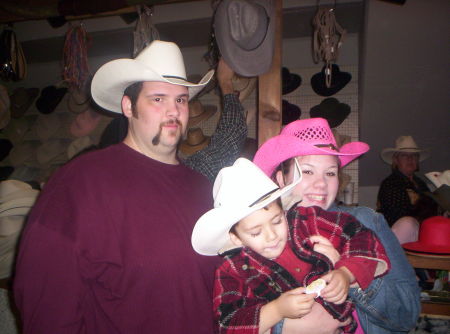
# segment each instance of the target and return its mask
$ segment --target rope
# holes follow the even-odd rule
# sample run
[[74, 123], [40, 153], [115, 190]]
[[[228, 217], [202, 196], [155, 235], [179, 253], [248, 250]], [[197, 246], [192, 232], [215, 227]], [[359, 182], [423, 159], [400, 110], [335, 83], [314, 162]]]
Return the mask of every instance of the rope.
[[70, 26], [67, 32], [63, 50], [63, 79], [69, 86], [73, 86], [81, 89], [90, 75], [88, 63], [87, 49], [90, 39], [82, 24], [75, 26]]
[[331, 69], [332, 63], [336, 61], [338, 56], [338, 49], [342, 46], [344, 37], [347, 31], [344, 29], [337, 23], [334, 12], [334, 8], [319, 8], [313, 20], [314, 31], [313, 40], [313, 58], [315, 63], [317, 63], [321, 60], [325, 62], [325, 71], [326, 85], [329, 89], [331, 85], [331, 79], [332, 73]]

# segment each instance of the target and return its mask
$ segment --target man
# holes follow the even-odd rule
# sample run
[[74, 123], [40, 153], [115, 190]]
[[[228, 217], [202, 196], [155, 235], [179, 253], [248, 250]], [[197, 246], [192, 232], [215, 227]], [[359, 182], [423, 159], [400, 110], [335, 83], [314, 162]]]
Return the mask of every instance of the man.
[[92, 96], [101, 107], [117, 112], [122, 111], [129, 121], [128, 134], [122, 143], [82, 155], [58, 170], [47, 183], [30, 215], [20, 248], [14, 285], [15, 299], [22, 316], [24, 333], [178, 333], [212, 333], [212, 288], [214, 267], [218, 259], [201, 257], [194, 252], [190, 244], [190, 235], [195, 222], [211, 205], [211, 185], [205, 177], [180, 163], [177, 157], [177, 145], [186, 131], [189, 114], [188, 101], [213, 77], [211, 71], [197, 84], [187, 82], [182, 55], [174, 43], [154, 41], [134, 59], [118, 59], [103, 65], [94, 76], [92, 83]]

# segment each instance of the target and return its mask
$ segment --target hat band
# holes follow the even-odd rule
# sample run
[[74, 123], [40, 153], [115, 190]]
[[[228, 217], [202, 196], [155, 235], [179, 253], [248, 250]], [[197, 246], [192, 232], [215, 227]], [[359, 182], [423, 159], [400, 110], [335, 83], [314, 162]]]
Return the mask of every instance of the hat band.
[[319, 144], [313, 145], [319, 148], [327, 148], [333, 150], [337, 152], [339, 152], [339, 150], [335, 145], [330, 143], [331, 144]]
[[248, 206], [251, 207], [263, 201], [269, 197], [271, 195], [279, 189], [278, 187], [274, 189], [263, 195], [254, 202], [253, 203]]
[[161, 76], [164, 78], [168, 78], [179, 79], [185, 81], [187, 81], [186, 78], [181, 77], [177, 76], [174, 76], [165, 75]]

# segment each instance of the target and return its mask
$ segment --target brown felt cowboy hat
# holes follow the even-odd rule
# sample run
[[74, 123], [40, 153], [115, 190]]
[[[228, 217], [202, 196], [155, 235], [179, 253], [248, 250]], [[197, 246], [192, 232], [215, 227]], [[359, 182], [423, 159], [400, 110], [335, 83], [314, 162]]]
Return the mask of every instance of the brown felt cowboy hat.
[[187, 133], [187, 138], [181, 142], [179, 148], [182, 153], [187, 156], [192, 154], [204, 148], [208, 145], [210, 141], [210, 137], [204, 135], [203, 131], [199, 128], [190, 128]]
[[213, 105], [204, 105], [197, 99], [192, 99], [194, 100], [189, 101], [189, 114], [188, 127], [193, 127], [201, 122], [201, 121], [209, 119], [217, 110], [217, 106]]

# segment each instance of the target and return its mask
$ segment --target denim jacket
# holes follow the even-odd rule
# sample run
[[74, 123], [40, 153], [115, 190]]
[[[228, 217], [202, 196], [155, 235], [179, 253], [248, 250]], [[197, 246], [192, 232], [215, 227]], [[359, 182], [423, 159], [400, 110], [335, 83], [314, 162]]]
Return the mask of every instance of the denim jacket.
[[365, 226], [375, 232], [385, 249], [391, 263], [391, 269], [387, 275], [374, 279], [368, 288], [364, 290], [354, 288], [349, 291], [350, 298], [354, 301], [359, 319], [365, 333], [370, 334], [405, 333], [414, 328], [421, 310], [420, 301], [420, 291], [413, 268], [409, 263], [403, 249], [382, 215], [366, 207], [346, 207], [333, 205], [327, 210], [347, 212], [352, 215]]

